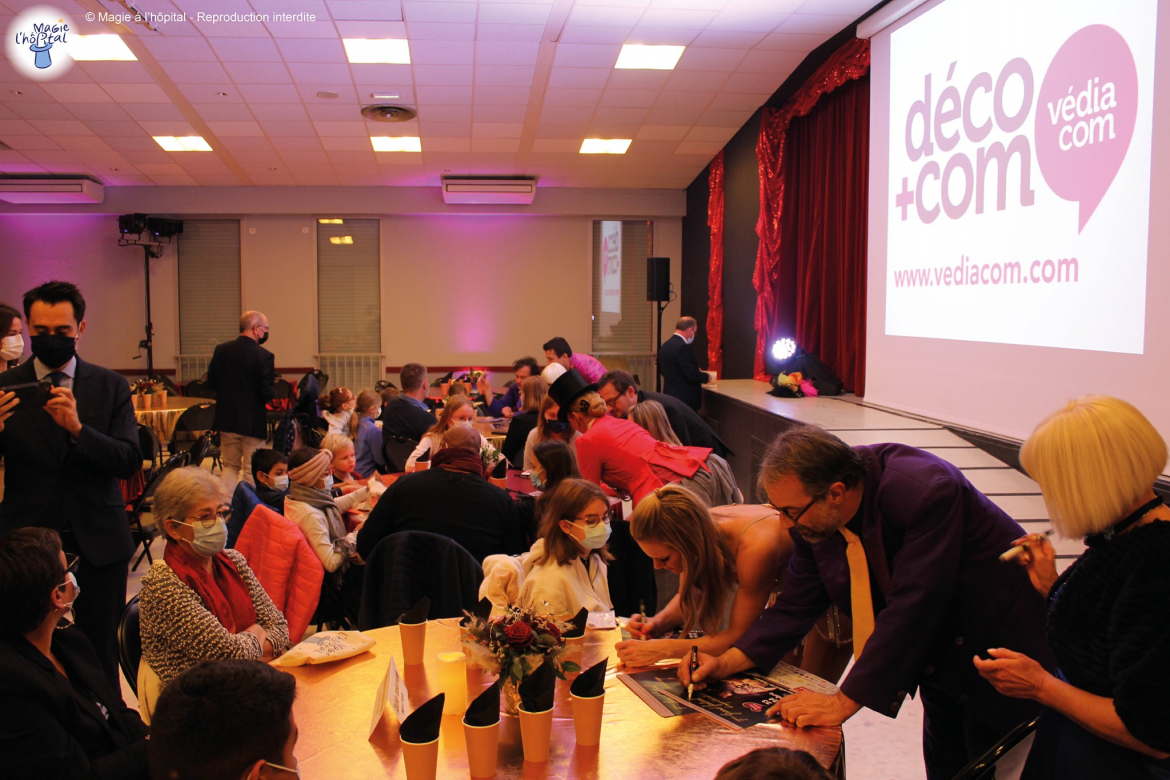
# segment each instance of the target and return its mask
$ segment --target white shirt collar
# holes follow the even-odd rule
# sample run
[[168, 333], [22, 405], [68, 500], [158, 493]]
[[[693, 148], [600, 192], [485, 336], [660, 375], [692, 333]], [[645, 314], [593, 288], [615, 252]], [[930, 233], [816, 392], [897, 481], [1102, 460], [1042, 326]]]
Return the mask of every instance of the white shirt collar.
[[[38, 382], [44, 379], [55, 370], [46, 366], [38, 359], [34, 359], [34, 366]], [[75, 355], [65, 366], [57, 370], [69, 377], [70, 379], [74, 379], [77, 365], [77, 358]]]

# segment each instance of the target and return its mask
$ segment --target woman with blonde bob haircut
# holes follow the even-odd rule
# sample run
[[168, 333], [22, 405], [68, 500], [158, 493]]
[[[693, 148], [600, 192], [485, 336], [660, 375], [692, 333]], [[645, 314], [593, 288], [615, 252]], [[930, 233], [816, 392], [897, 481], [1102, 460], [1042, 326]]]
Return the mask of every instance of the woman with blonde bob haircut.
[[1035, 588], [1049, 600], [1046, 634], [1058, 661], [1058, 672], [1052, 676], [1031, 658], [1006, 648], [989, 649], [990, 660], [973, 659], [977, 669], [1003, 695], [1034, 700], [1045, 706], [1023, 775], [1026, 780], [1057, 778], [1076, 780], [1114, 776], [1133, 780], [1170, 777], [1170, 711], [1166, 706], [1170, 658], [1170, 512], [1152, 488], [1167, 464], [1167, 445], [1147, 419], [1132, 405], [1112, 397], [1087, 396], [1072, 402], [1040, 424], [1021, 450], [1021, 464], [1039, 484], [1054, 527], [1066, 538], [1086, 537], [1087, 551], [1058, 577], [1054, 549], [1043, 535], [1030, 535], [1013, 543], [1024, 549], [1014, 560], [1026, 567]]
[[[793, 551], [788, 531], [792, 524], [773, 510], [764, 506], [707, 507], [701, 497], [684, 487], [672, 485], [656, 489], [637, 506], [631, 519], [631, 535], [657, 568], [680, 575], [679, 593], [653, 617], [632, 615], [628, 627], [634, 639], [617, 644], [620, 660], [631, 665], [647, 665], [663, 659], [684, 657], [693, 644], [706, 654], [723, 654], [762, 613]], [[697, 639], [657, 639], [653, 638], [678, 627], [684, 638], [687, 632], [701, 631], [706, 635]]]

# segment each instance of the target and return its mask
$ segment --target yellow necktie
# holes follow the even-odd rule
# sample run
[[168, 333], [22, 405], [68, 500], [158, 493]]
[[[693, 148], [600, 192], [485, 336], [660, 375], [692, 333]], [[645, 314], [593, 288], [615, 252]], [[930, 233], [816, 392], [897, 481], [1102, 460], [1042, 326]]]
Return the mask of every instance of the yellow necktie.
[[860, 538], [847, 528], [843, 527], [839, 530], [847, 542], [846, 555], [850, 573], [854, 655], [855, 659], [859, 658], [867, 641], [873, 632], [875, 623], [869, 573], [865, 551]]

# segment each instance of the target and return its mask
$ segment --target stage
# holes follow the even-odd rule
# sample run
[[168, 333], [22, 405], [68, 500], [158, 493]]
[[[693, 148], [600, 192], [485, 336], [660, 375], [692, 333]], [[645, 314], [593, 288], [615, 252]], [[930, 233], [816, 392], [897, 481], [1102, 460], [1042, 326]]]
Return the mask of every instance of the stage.
[[[716, 388], [706, 388], [703, 415], [736, 454], [728, 459], [746, 501], [755, 500], [755, 479], [762, 456], [776, 436], [797, 423], [820, 425], [851, 445], [893, 442], [922, 448], [957, 466], [967, 478], [1029, 532], [1039, 532], [1051, 527], [1038, 485], [1024, 474], [948, 429], [944, 423], [867, 406], [857, 396], [782, 398], [769, 395], [770, 385], [761, 381], [720, 379]], [[1067, 567], [1085, 549], [1081, 540], [1066, 540], [1053, 536], [1060, 571]]]

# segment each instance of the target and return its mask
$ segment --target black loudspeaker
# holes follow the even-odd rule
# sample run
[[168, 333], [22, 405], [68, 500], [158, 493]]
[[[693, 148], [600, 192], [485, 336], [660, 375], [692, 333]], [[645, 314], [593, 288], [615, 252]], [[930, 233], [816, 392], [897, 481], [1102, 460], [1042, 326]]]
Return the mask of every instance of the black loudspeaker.
[[670, 258], [662, 257], [647, 257], [647, 301], [667, 302], [670, 298]]

